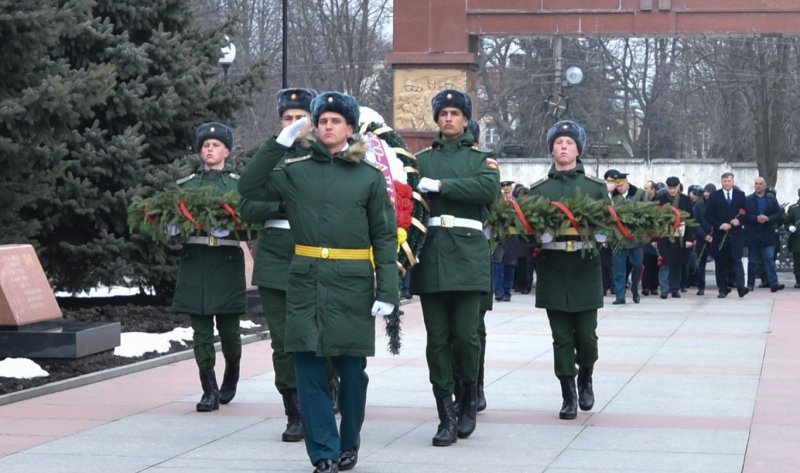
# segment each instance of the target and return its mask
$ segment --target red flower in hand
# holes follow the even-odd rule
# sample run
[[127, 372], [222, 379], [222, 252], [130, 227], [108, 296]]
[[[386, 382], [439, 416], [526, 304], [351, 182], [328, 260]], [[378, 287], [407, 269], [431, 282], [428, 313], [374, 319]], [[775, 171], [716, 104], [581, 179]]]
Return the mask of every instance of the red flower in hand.
[[[730, 228], [727, 230], [725, 230], [725, 233], [718, 247], [718, 250], [721, 250], [724, 245], [729, 233]], [[737, 220], [742, 216], [746, 215], [746, 209], [744, 208], [740, 208], [738, 214], [733, 218]]]

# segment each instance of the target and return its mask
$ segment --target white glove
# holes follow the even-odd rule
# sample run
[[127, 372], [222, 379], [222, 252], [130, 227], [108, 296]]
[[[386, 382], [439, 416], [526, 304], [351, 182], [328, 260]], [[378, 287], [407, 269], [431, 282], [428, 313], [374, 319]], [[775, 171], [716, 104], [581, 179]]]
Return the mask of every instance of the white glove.
[[422, 177], [417, 185], [417, 189], [421, 192], [425, 193], [426, 192], [440, 192], [441, 182], [437, 180], [428, 178], [426, 177]]
[[395, 307], [394, 304], [378, 301], [376, 300], [373, 305], [371, 311], [372, 316], [376, 317], [381, 316], [387, 316], [393, 313]]
[[180, 234], [180, 230], [177, 226], [173, 224], [169, 224], [165, 229], [165, 233], [170, 236], [175, 236], [179, 234]]
[[228, 229], [220, 228], [215, 228], [210, 231], [210, 235], [217, 238], [224, 238], [230, 235], [230, 231]]
[[790, 233], [795, 233], [797, 230], [796, 226], [792, 225], [788, 228], [788, 229]]
[[554, 238], [553, 235], [548, 232], [543, 232], [540, 237], [540, 241], [544, 244], [552, 242]]
[[594, 235], [596, 241], [601, 244], [606, 242], [608, 238], [606, 234], [602, 233], [597, 233]]
[[290, 125], [286, 127], [281, 131], [276, 140], [278, 143], [286, 147], [291, 147], [304, 128], [308, 123], [308, 117], [304, 117], [294, 122]]

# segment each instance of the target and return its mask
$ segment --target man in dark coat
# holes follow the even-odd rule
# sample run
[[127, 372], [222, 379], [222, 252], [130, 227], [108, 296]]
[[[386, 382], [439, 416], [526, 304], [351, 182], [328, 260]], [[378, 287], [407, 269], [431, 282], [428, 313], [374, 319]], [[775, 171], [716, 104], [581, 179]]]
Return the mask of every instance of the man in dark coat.
[[766, 272], [767, 280], [772, 292], [776, 292], [784, 288], [778, 281], [775, 265], [775, 236], [777, 225], [782, 222], [783, 214], [783, 209], [773, 195], [766, 193], [766, 180], [760, 176], [755, 179], [754, 188], [754, 193], [746, 197], [745, 205], [746, 213], [743, 218], [744, 222], [745, 243], [748, 248], [748, 260], [747, 281], [748, 289], [753, 291], [758, 265], [759, 258], [763, 263]]
[[[574, 229], [561, 235], [556, 235], [552, 241], [542, 243], [537, 265], [536, 307], [546, 309], [553, 339], [554, 371], [561, 385], [562, 407], [558, 417], [562, 419], [575, 419], [578, 406], [583, 410], [590, 410], [594, 404], [592, 377], [594, 365], [598, 358], [597, 309], [603, 306], [602, 276], [599, 257], [581, 252], [583, 245]], [[573, 197], [578, 193], [604, 202], [608, 197], [603, 181], [587, 176], [579, 157], [585, 146], [586, 136], [582, 127], [571, 121], [560, 121], [547, 131], [547, 143], [553, 162], [547, 177], [531, 185], [531, 195], [558, 201]]]
[[[658, 249], [663, 258], [663, 264], [668, 267], [669, 275], [669, 292], [673, 298], [680, 298], [682, 276], [688, 251], [694, 246], [690, 235], [685, 234], [685, 224], [672, 238], [662, 237], [658, 242]], [[666, 179], [667, 193], [660, 196], [659, 203], [663, 205], [668, 205], [691, 214], [692, 210], [692, 203], [688, 196], [682, 193], [680, 179], [674, 175]], [[667, 292], [662, 288], [661, 299], [667, 299]]]
[[[630, 267], [630, 285], [633, 303], [640, 303], [639, 286], [643, 260], [643, 253], [642, 244], [634, 240], [621, 242], [613, 252], [613, 279], [616, 299], [612, 304], [625, 304], [626, 284], [629, 265]], [[615, 188], [611, 195], [612, 203], [615, 207], [635, 202], [643, 202], [647, 199], [644, 191], [629, 183], [627, 178], [628, 174], [611, 168], [605, 175], [615, 180]]]
[[692, 217], [698, 224], [693, 230], [695, 242], [695, 252], [697, 256], [697, 264], [695, 272], [695, 277], [697, 285], [697, 295], [704, 295], [706, 279], [706, 268], [708, 257], [710, 253], [713, 240], [712, 235], [712, 228], [705, 216], [705, 189], [700, 187], [695, 187], [691, 196], [694, 201], [694, 205], [692, 209]]
[[734, 175], [730, 172], [724, 172], [721, 177], [722, 188], [717, 190], [711, 194], [706, 204], [705, 217], [714, 229], [712, 246], [715, 265], [715, 275], [719, 293], [717, 298], [725, 298], [730, 291], [727, 281], [727, 274], [730, 268], [735, 272], [735, 283], [739, 297], [744, 297], [749, 291], [745, 284], [744, 271], [741, 260], [743, 255], [744, 239], [742, 228], [742, 218], [745, 214], [746, 195], [740, 190], [734, 188]]

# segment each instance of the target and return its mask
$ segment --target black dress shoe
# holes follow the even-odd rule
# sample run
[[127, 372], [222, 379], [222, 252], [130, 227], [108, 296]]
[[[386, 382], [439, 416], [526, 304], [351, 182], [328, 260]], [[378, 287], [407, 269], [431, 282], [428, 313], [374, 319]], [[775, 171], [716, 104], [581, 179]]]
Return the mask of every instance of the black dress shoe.
[[682, 288], [681, 287], [680, 292], [684, 293], [688, 292], [688, 289], [686, 288]]
[[746, 295], [750, 292], [749, 288], [745, 287], [740, 289], [737, 288], [738, 294], [740, 298], [745, 296]]
[[671, 297], [676, 298], [681, 298], [681, 295], [679, 290], [674, 290], [672, 291], [671, 292]]
[[502, 296], [500, 297], [495, 297], [494, 300], [497, 301], [501, 301], [503, 300]]
[[667, 299], [668, 297], [668, 295], [666, 293], [662, 293], [660, 296], [661, 299]]
[[727, 292], [720, 292], [717, 297], [718, 298], [726, 298], [727, 296]]
[[504, 297], [503, 295], [502, 301], [506, 301], [507, 302], [511, 300], [511, 296], [509, 295], [505, 295]]
[[771, 287], [771, 292], [776, 292], [785, 288], [785, 285], [783, 284], [777, 284]]
[[624, 300], [616, 300], [612, 302], [612, 305], [622, 305], [626, 304], [626, 301]]
[[650, 294], [649, 290], [645, 289], [643, 289], [641, 293], [641, 295], [645, 296], [649, 296]]
[[355, 467], [358, 460], [358, 448], [356, 447], [351, 448], [351, 449], [343, 451], [340, 456], [340, 461], [338, 467], [339, 471], [345, 471], [350, 470]]
[[638, 293], [634, 293], [632, 297], [634, 303], [636, 304], [640, 303], [640, 296]]
[[747, 286], [748, 293], [749, 292], [755, 291], [754, 290], [754, 286]]
[[315, 468], [312, 473], [338, 473], [339, 469], [338, 468], [338, 464], [332, 460], [328, 459], [321, 459], [315, 463]]
[[702, 288], [700, 289], [698, 289], [696, 294], [699, 296], [705, 295], [704, 294], [704, 289]]

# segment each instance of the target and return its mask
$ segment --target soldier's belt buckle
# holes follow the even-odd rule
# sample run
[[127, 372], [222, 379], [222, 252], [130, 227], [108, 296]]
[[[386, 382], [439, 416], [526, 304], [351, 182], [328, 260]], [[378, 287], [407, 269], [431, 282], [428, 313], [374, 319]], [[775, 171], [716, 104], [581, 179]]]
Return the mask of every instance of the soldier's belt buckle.
[[577, 250], [576, 248], [575, 241], [571, 240], [567, 240], [566, 242], [565, 249], [566, 252], [573, 252]]
[[208, 239], [208, 246], [212, 246], [215, 247], [220, 245], [219, 240], [218, 238], [213, 236], [209, 236]]
[[440, 226], [444, 228], [453, 228], [455, 223], [455, 217], [451, 215], [441, 215], [440, 218]]
[[329, 248], [321, 248], [320, 251], [320, 257], [323, 259], [328, 259], [330, 255], [330, 251]]

